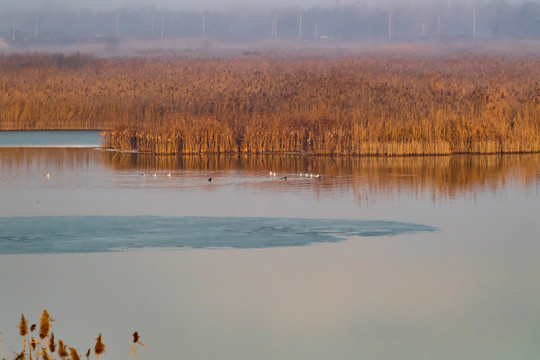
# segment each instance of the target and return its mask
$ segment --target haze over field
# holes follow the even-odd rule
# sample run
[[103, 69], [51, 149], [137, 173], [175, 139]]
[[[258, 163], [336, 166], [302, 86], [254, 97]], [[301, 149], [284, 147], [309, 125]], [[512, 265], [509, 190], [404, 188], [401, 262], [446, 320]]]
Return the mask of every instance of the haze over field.
[[226, 41], [257, 41], [272, 38], [309, 41], [313, 40], [358, 41], [387, 39], [405, 41], [428, 39], [540, 39], [540, 1], [479, 1], [475, 2], [439, 0], [425, 1], [388, 1], [376, 2], [371, 0], [349, 1], [321, 0], [278, 0], [270, 5], [261, 1], [231, 0], [220, 2], [209, 0], [195, 3], [184, 1], [159, 0], [150, 3], [146, 0], [89, 1], [43, 0], [36, 3], [25, 0], [8, 4], [0, 4], [0, 37], [14, 45], [34, 45], [38, 43], [56, 43], [77, 42], [107, 38], [155, 39], [160, 38], [205, 38]]
[[[22, 0], [0, 5], [0, 10], [13, 9], [52, 9], [56, 8], [61, 9], [83, 9], [106, 10], [128, 7], [132, 8], [136, 7], [153, 6], [160, 8], [167, 8], [176, 10], [197, 9], [224, 9], [237, 6], [246, 7], [268, 8], [285, 7], [314, 7], [319, 6], [323, 7], [348, 6], [357, 5], [375, 7], [398, 7], [435, 5], [448, 7], [462, 4], [473, 3], [469, 1], [461, 0], [385, 0], [381, 1], [373, 0], [274, 0], [270, 2], [262, 0], [200, 0], [195, 2], [186, 0], [116, 0], [112, 1], [102, 0], [82, 0], [78, 1], [72, 0]], [[507, 0], [500, 3], [509, 4], [521, 4], [527, 1], [519, 0]], [[489, 0], [480, 0], [474, 2], [475, 5], [484, 4], [490, 2]]]

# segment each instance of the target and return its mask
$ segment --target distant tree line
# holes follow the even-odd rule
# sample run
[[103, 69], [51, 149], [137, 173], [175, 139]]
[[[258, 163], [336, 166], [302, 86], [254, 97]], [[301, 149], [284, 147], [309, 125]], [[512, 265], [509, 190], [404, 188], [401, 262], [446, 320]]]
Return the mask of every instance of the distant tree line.
[[371, 6], [361, 2], [351, 5], [329, 7], [262, 9], [241, 9], [197, 11], [160, 9], [154, 6], [139, 8], [128, 8], [111, 11], [80, 10], [72, 11], [51, 9], [47, 11], [26, 11], [20, 10], [0, 11], [0, 37], [7, 41], [55, 40], [59, 41], [117, 37], [141, 38], [174, 38], [205, 37], [226, 41], [249, 41], [275, 37], [285, 39], [319, 40], [334, 39], [353, 41], [379, 39], [414, 39], [444, 37], [483, 38], [540, 38], [540, 1], [530, 1], [519, 4], [499, 0], [478, 5], [467, 2], [454, 2], [421, 4], [417, 2], [389, 7]]

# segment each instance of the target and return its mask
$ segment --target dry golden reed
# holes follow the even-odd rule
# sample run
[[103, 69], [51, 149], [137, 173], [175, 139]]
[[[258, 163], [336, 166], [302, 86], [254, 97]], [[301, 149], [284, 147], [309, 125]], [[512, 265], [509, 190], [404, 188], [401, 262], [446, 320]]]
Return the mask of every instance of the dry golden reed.
[[23, 341], [23, 349], [27, 348], [26, 347], [26, 336], [28, 333], [28, 323], [25, 317], [24, 318], [24, 314], [21, 314], [21, 320], [18, 327], [19, 329], [19, 334], [21, 337]]
[[39, 335], [41, 339], [43, 339], [47, 337], [49, 333], [50, 325], [49, 319], [50, 317], [47, 311], [48, 310], [44, 310], [41, 317], [40, 322], [40, 328]]
[[519, 57], [475, 54], [434, 56], [402, 55], [322, 56], [257, 56], [222, 58], [155, 57], [151, 58], [99, 59], [77, 55], [70, 57], [71, 67], [58, 67], [55, 55], [11, 55], [0, 58], [0, 130], [89, 129], [107, 130], [102, 141], [105, 148], [164, 154], [235, 153], [294, 153], [340, 155], [419, 155], [434, 154], [540, 152], [540, 56]]
[[54, 333], [52, 331], [51, 334], [49, 338], [49, 349], [51, 353], [54, 353], [56, 349], [56, 346], [54, 337]]
[[[48, 311], [44, 310], [40, 319], [40, 340], [36, 340], [32, 337], [28, 343], [28, 347], [24, 344], [21, 352], [14, 352], [15, 359], [22, 360], [28, 359], [31, 360], [37, 360], [41, 358], [43, 360], [55, 360], [55, 352], [60, 360], [80, 360], [80, 356], [75, 348], [69, 347], [60, 339], [56, 345], [54, 332], [51, 332], [51, 322], [55, 320], [49, 317]], [[101, 332], [95, 342], [94, 351], [98, 360], [105, 351], [106, 346], [102, 343]], [[28, 332], [28, 322], [22, 313], [21, 320], [18, 325], [19, 333], [24, 339]], [[136, 331], [133, 335], [134, 343], [131, 347], [138, 345], [146, 346], [139, 341], [139, 336]], [[5, 360], [3, 345], [0, 337], [0, 347], [2, 358], [0, 359]], [[86, 358], [89, 359], [91, 352], [89, 348], [86, 354]], [[35, 330], [37, 325], [33, 324], [30, 331]], [[36, 349], [38, 344], [40, 349]]]
[[69, 348], [71, 360], [80, 360], [79, 354], [78, 353], [76, 349], [71, 347]]
[[19, 326], [19, 333], [21, 337], [25, 337], [27, 335], [28, 331], [28, 323], [24, 316], [24, 314], [21, 314], [21, 320]]
[[137, 348], [137, 346], [138, 344], [144, 347], [146, 347], [146, 345], [139, 341], [140, 337], [137, 331], [136, 331], [132, 334], [133, 338], [133, 344], [128, 351], [128, 355], [129, 357], [129, 353], [132, 351], [134, 355], [134, 360], [136, 360]]
[[98, 337], [97, 339], [96, 337], [96, 343], [94, 347], [94, 353], [98, 356], [98, 360], [100, 359], [101, 353], [102, 355], [105, 351], [106, 346], [102, 343], [101, 334], [101, 332]]
[[58, 342], [58, 355], [60, 358], [64, 360], [65, 358], [69, 356], [66, 346], [61, 339]]

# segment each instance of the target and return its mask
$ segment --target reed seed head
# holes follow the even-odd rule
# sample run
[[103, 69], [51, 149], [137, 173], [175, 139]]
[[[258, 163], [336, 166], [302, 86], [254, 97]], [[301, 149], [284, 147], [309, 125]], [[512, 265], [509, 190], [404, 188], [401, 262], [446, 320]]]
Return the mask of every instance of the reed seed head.
[[140, 337], [139, 336], [138, 332], [137, 331], [133, 333], [133, 343], [137, 343], [138, 342]]
[[46, 351], [44, 351], [41, 353], [43, 360], [50, 360], [50, 359]]
[[25, 353], [24, 351], [20, 352], [22, 353], [16, 354], [17, 355], [15, 359], [16, 360], [25, 360]]
[[75, 348], [71, 348], [71, 347], [69, 348], [71, 360], [80, 360], [79, 354], [77, 352]]
[[59, 339], [58, 346], [58, 355], [61, 359], [65, 359], [68, 355], [67, 348], [66, 350], [66, 346], [61, 339], [60, 341]]
[[56, 349], [56, 345], [54, 341], [54, 333], [51, 333], [49, 340], [49, 351], [50, 349], [51, 353], [54, 353]]
[[28, 323], [24, 316], [24, 314], [21, 314], [21, 320], [19, 326], [19, 333], [21, 337], [24, 337], [28, 332]]
[[30, 327], [30, 332], [33, 332], [36, 328], [36, 324], [32, 324]]
[[41, 339], [43, 339], [48, 336], [50, 328], [49, 318], [50, 318], [49, 314], [48, 314], [47, 310], [44, 310], [40, 321], [40, 330], [39, 335]]
[[91, 353], [91, 349], [89, 348], [86, 353], [85, 355], [88, 360]]
[[96, 337], [96, 343], [94, 349], [95, 354], [98, 355], [99, 355], [105, 352], [105, 350], [106, 346], [102, 343], [101, 336], [101, 332], [98, 337], [97, 339]]
[[35, 350], [36, 348], [37, 341], [32, 337], [31, 340], [31, 344], [32, 350]]

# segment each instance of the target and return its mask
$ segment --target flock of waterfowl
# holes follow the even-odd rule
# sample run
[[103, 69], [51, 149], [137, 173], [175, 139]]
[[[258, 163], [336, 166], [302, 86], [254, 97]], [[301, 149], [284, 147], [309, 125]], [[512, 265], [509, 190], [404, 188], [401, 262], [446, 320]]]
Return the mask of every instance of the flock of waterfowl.
[[[315, 175], [311, 173], [299, 173], [298, 176], [300, 178], [308, 178], [320, 180], [322, 179], [322, 176], [318, 174]], [[269, 175], [272, 177], [276, 177], [278, 176], [276, 172], [270, 171]], [[283, 176], [279, 178], [282, 180], [287, 180], [289, 176]]]
[[[298, 176], [300, 178], [307, 178], [321, 180], [322, 176], [318, 174], [315, 175], [311, 173], [299, 173]], [[276, 172], [270, 171], [269, 174], [270, 176], [275, 178], [278, 176]], [[290, 176], [286, 175], [288, 176], [284, 176], [280, 177], [280, 181], [281, 180], [287, 181], [287, 180]], [[155, 178], [159, 175], [155, 172], [153, 173], [148, 175], [153, 177]], [[48, 172], [43, 176], [48, 179], [50, 178], [50, 173]], [[144, 173], [140, 173], [141, 178], [142, 177], [146, 177], [147, 175], [147, 174], [143, 172]], [[172, 177], [172, 173], [170, 172], [165, 175], [170, 178]], [[212, 177], [208, 178], [208, 182], [212, 182]]]
[[[146, 177], [147, 174], [145, 173], [140, 173], [140, 176], [145, 177]], [[172, 175], [169, 171], [166, 176], [170, 178]], [[150, 175], [153, 177], [157, 177], [157, 173], [154, 173]]]

